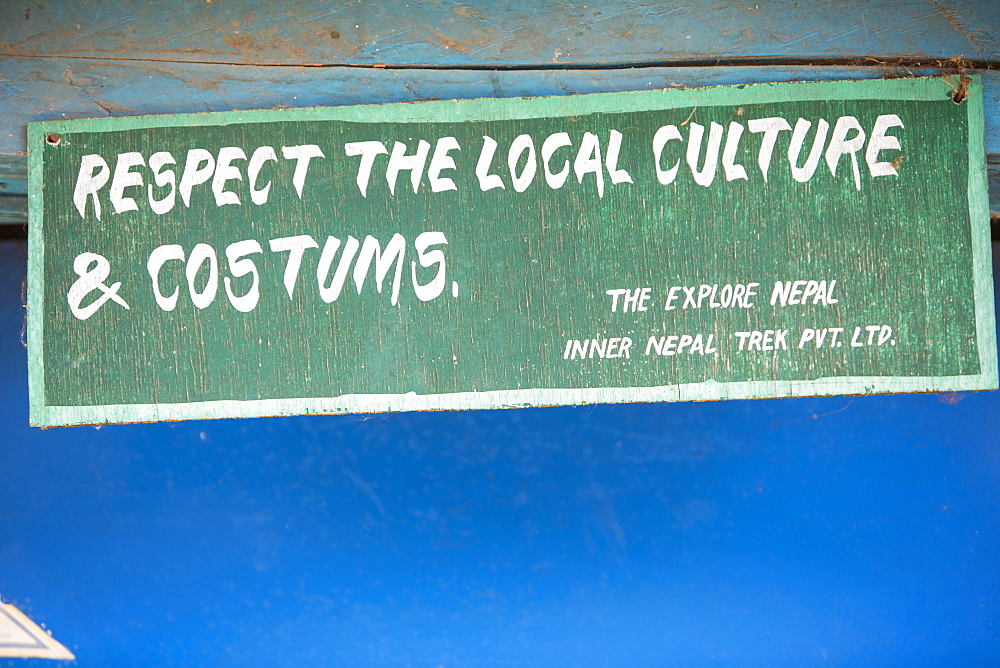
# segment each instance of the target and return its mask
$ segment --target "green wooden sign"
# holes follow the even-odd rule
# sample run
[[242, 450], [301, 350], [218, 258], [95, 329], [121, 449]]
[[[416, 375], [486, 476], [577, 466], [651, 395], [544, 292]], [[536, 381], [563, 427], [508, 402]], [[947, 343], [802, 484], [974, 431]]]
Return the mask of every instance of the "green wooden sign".
[[526, 99], [496, 99], [33, 123], [29, 128], [30, 198], [28, 324], [31, 418], [38, 426], [219, 417], [993, 389], [997, 380], [981, 82], [974, 77], [961, 104], [952, 99], [958, 78], [916, 78], [879, 81], [777, 84]]

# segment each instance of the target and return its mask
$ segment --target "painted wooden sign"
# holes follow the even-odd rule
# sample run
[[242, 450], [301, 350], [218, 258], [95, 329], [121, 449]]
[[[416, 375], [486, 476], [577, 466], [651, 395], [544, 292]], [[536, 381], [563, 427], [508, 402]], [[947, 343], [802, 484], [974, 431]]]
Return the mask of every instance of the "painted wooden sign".
[[878, 81], [777, 84], [526, 99], [496, 99], [35, 123], [29, 127], [30, 238], [28, 325], [31, 419], [37, 426], [220, 417], [985, 389], [998, 387], [980, 81], [973, 77], [956, 103], [957, 78], [915, 78]]

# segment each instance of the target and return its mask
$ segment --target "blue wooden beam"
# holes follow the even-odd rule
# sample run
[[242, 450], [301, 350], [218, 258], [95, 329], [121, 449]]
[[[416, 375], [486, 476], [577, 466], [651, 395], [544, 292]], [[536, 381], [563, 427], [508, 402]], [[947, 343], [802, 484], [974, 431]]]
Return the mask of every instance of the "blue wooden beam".
[[[89, 59], [6, 57], [2, 62], [6, 109], [0, 120], [0, 172], [0, 223], [25, 224], [24, 189], [26, 125], [29, 121], [288, 107], [300, 107], [465, 98], [552, 95], [788, 81], [855, 79], [938, 74], [941, 70], [898, 67], [653, 67], [616, 70], [487, 71], [360, 68], [263, 67], [259, 66], [111, 61]], [[983, 71], [986, 120], [986, 149], [1000, 170], [1000, 70]]]
[[996, 59], [1000, 56], [1000, 14], [994, 1], [878, 0], [856, 3], [803, 0], [796, 2], [648, 2], [605, 0], [558, 1], [484, 0], [433, 2], [394, 0], [371, 2], [307, 0], [291, 3], [245, 0], [178, 2], [135, 0], [0, 4], [0, 54], [248, 64], [426, 64], [443, 67], [586, 64], [591, 65], [678, 61], [725, 61], [736, 58], [963, 58]]

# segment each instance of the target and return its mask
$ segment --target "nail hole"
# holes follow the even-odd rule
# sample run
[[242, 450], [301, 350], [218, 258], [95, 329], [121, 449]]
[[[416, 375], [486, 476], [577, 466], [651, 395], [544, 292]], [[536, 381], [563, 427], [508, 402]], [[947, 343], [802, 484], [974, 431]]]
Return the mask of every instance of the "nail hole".
[[49, 133], [45, 138], [46, 143], [53, 146], [58, 146], [61, 140], [60, 134], [56, 133]]
[[955, 104], [961, 104], [967, 97], [967, 93], [969, 85], [971, 82], [971, 78], [963, 73], [959, 80], [959, 87], [953, 91], [951, 95], [952, 99]]

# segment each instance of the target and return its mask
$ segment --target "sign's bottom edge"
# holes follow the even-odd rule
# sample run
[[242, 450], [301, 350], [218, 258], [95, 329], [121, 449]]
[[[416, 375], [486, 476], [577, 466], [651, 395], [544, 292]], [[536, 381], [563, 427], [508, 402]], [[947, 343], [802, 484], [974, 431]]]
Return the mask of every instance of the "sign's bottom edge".
[[735, 399], [794, 398], [842, 395], [862, 395], [997, 390], [997, 375], [988, 373], [968, 376], [929, 377], [870, 377], [828, 378], [805, 381], [749, 381], [720, 383], [715, 381], [667, 386], [628, 388], [553, 388], [431, 394], [406, 393], [341, 395], [336, 397], [247, 400], [221, 400], [181, 403], [100, 405], [96, 406], [33, 406], [29, 418], [31, 426], [48, 427], [200, 419], [274, 417], [321, 414], [347, 414], [446, 410], [473, 410], [626, 403], [703, 401]]

